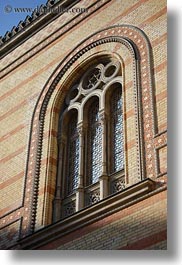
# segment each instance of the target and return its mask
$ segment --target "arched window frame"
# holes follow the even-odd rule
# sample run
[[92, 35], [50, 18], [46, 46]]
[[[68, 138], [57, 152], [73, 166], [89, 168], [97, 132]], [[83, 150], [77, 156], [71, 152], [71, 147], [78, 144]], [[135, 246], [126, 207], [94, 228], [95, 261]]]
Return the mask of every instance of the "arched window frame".
[[115, 87], [117, 87], [120, 89], [121, 93], [122, 109], [121, 108], [123, 124], [122, 122], [123, 142], [123, 153], [125, 153], [125, 129], [124, 114], [125, 104], [123, 95], [124, 95], [122, 80], [123, 80], [121, 76], [113, 78], [114, 79], [109, 82], [104, 89], [103, 93], [103, 97], [104, 107], [107, 119], [106, 125], [107, 127], [106, 131], [107, 135], [107, 173], [109, 176], [109, 192], [110, 194], [115, 193], [122, 190], [126, 187], [125, 163], [125, 155], [124, 155], [122, 163], [125, 164], [123, 168], [119, 170], [113, 171], [112, 166], [113, 168], [112, 161], [112, 156], [114, 155], [112, 149], [112, 141], [114, 136], [112, 130], [111, 131], [113, 116], [112, 117], [111, 100], [114, 93]]
[[[60, 63], [49, 79], [43, 89], [36, 106], [32, 121], [32, 130], [30, 135], [28, 159], [27, 160], [27, 185], [26, 190], [25, 207], [30, 207], [30, 217], [28, 211], [25, 216], [31, 220], [28, 226], [25, 218], [22, 223], [24, 230], [24, 236], [38, 228], [52, 223], [52, 214], [53, 210], [52, 205], [57, 210], [54, 214], [53, 221], [61, 220], [59, 216], [60, 198], [53, 198], [53, 192], [59, 190], [59, 181], [56, 181], [56, 169], [53, 173], [51, 168], [56, 166], [52, 159], [52, 155], [59, 159], [55, 137], [57, 133], [57, 124], [58, 116], [57, 109], [61, 109], [67, 85], [64, 77], [69, 75], [73, 70], [75, 78], [75, 69], [79, 71], [86, 62], [91, 58], [95, 59], [95, 56], [106, 54], [115, 55], [121, 58], [123, 63], [127, 62], [124, 69], [126, 77], [130, 71], [127, 58], [128, 52], [133, 67], [131, 75], [133, 79], [132, 83], [132, 96], [134, 96], [135, 126], [136, 131], [135, 134], [136, 143], [135, 148], [136, 152], [135, 159], [136, 164], [134, 174], [130, 174], [129, 170], [130, 166], [128, 163], [128, 146], [126, 150], [127, 154], [126, 178], [128, 186], [131, 186], [130, 193], [133, 185], [137, 183], [138, 190], [144, 182], [148, 188], [153, 188], [153, 183], [146, 178], [154, 178], [156, 173], [156, 167], [145, 157], [149, 156], [155, 158], [155, 154], [153, 137], [157, 134], [156, 129], [154, 104], [153, 103], [154, 98], [153, 77], [152, 71], [153, 67], [151, 46], [150, 42], [145, 33], [138, 28], [130, 25], [117, 25], [97, 32], [87, 38], [71, 51]], [[54, 131], [45, 142], [44, 135], [44, 124], [48, 124]], [[149, 123], [153, 133], [149, 135], [147, 129], [142, 126], [145, 122]], [[44, 189], [44, 203], [42, 203], [42, 198], [39, 198], [39, 189]], [[41, 161], [47, 156], [47, 163], [46, 167], [42, 167]], [[102, 204], [98, 204], [97, 208], [109, 201], [110, 207], [112, 209], [112, 203], [109, 198]], [[149, 111], [151, 115], [151, 120], [146, 120], [146, 115]], [[147, 100], [143, 101], [140, 94], [143, 93]], [[119, 205], [120, 201], [116, 195], [115, 200]], [[50, 146], [54, 147], [55, 151], [51, 151]], [[32, 180], [34, 184], [32, 190], [31, 187]], [[127, 134], [126, 145], [128, 144], [128, 136]], [[103, 39], [99, 38], [103, 33]], [[46, 112], [47, 108], [52, 111]], [[49, 185], [51, 185], [51, 189], [49, 191]], [[117, 46], [117, 52], [114, 47]], [[34, 147], [37, 142], [37, 148]], [[29, 199], [32, 194], [32, 200]], [[118, 50], [118, 46], [122, 49]], [[140, 186], [141, 179], [143, 181]], [[142, 67], [139, 63], [142, 62]]]
[[[78, 211], [85, 207], [100, 201], [112, 193], [110, 172], [108, 171], [109, 157], [108, 152], [110, 143], [108, 135], [109, 135], [110, 126], [108, 123], [108, 115], [110, 115], [107, 105], [108, 103], [106, 98], [108, 91], [115, 83], [119, 83], [122, 90], [122, 77], [121, 75], [122, 71], [120, 62], [115, 60], [111, 60], [104, 63], [102, 58], [99, 64], [93, 64], [93, 66], [89, 67], [81, 79], [80, 82], [82, 89], [82, 94], [80, 102], [78, 104], [79, 98], [79, 90], [76, 85], [73, 85], [66, 98], [66, 102], [68, 105], [66, 112], [71, 109], [77, 104], [78, 116], [78, 121], [77, 126], [79, 134], [79, 153], [80, 155], [78, 188], [72, 196], [65, 196], [66, 192], [63, 192], [63, 204], [62, 208], [66, 207], [65, 201], [71, 206], [71, 210], [68, 209], [68, 215]], [[97, 125], [100, 129], [101, 137], [100, 136], [101, 146], [100, 154], [101, 160], [101, 172], [97, 180], [93, 183], [89, 182], [90, 174], [88, 170], [89, 157], [91, 156], [90, 151], [88, 147], [89, 143], [89, 134], [91, 130], [89, 123], [89, 107], [98, 100], [98, 116]], [[86, 82], [85, 79], [91, 74], [95, 82], [92, 87], [90, 81]], [[62, 186], [65, 190], [65, 179], [66, 174], [63, 174]], [[99, 70], [100, 77], [96, 80], [94, 75], [99, 73], [95, 69]], [[66, 217], [65, 210], [62, 210], [62, 218]], [[67, 171], [65, 162], [63, 172]], [[84, 85], [89, 85], [88, 89], [83, 88]], [[109, 76], [107, 71], [111, 68]], [[64, 129], [64, 120], [62, 126]], [[116, 171], [114, 175], [119, 174]], [[125, 188], [124, 184], [121, 188]], [[92, 70], [95, 73], [92, 75]], [[123, 171], [122, 174], [124, 176]]]

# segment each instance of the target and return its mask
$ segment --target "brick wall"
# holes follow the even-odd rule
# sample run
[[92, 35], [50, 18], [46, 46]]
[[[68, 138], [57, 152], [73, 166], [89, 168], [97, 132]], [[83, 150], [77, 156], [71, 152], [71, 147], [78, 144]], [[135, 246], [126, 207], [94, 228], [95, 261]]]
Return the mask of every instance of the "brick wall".
[[[113, 0], [93, 5], [88, 14], [74, 18], [67, 14], [53, 21], [4, 57], [1, 62], [1, 89], [0, 93], [1, 109], [1, 133], [0, 137], [1, 147], [1, 160], [0, 170], [1, 174], [0, 191], [1, 202], [0, 209], [0, 223], [2, 240], [0, 244], [2, 249], [10, 247], [15, 243], [20, 234], [27, 233], [30, 221], [32, 195], [33, 175], [28, 180], [27, 175], [33, 174], [34, 163], [27, 168], [29, 147], [34, 150], [37, 141], [36, 134], [30, 147], [30, 132], [37, 129], [36, 124], [32, 122], [35, 107], [46, 83], [65, 56], [80, 43], [89, 36], [99, 30], [113, 25], [128, 24], [138, 27], [145, 32], [152, 46], [153, 57], [154, 107], [156, 133], [153, 140], [156, 157], [151, 157], [157, 172], [154, 178], [158, 177], [157, 182], [164, 179], [166, 183], [166, 130], [167, 126], [166, 109], [167, 100], [166, 85], [167, 64], [166, 51], [167, 34], [166, 29], [166, 1], [142, 0], [134, 0], [124, 1], [118, 9], [118, 0]], [[131, 244], [137, 245], [137, 241], [151, 238], [151, 244], [142, 248], [165, 248], [164, 239], [160, 242], [152, 241], [152, 235], [165, 230], [165, 216], [166, 206], [163, 200], [152, 203], [152, 199], [148, 199], [149, 206], [138, 211], [130, 212], [127, 217], [119, 217], [118, 224], [111, 215], [110, 222], [106, 227], [103, 220], [102, 229], [96, 231], [98, 235], [107, 230], [114, 234], [110, 240], [106, 231], [104, 241], [99, 238], [93, 248], [108, 248], [112, 249], [126, 247]], [[39, 189], [38, 194], [38, 210], [36, 225], [36, 229], [51, 223], [52, 215], [52, 204], [55, 188], [56, 164], [57, 152], [56, 145], [58, 108], [51, 109], [51, 105], [56, 96], [57, 92], [62, 85], [64, 89], [64, 82], [77, 64], [85, 58], [83, 58], [73, 65], [60, 82], [49, 102], [45, 120]], [[109, 46], [105, 45], [106, 50], [119, 54], [125, 58], [126, 78], [126, 115], [128, 130], [135, 123], [133, 110], [134, 106], [132, 95], [132, 76], [130, 72], [132, 62], [123, 48], [115, 43]], [[131, 166], [127, 168], [131, 182], [134, 183], [137, 176], [136, 158], [137, 154], [136, 143], [134, 139], [135, 129], [128, 136], [128, 158]], [[81, 248], [83, 240], [89, 250], [93, 244], [96, 230], [70, 242], [56, 246], [62, 248]], [[138, 222], [137, 233], [132, 237], [132, 228], [126, 229], [125, 240], [120, 237], [116, 240], [117, 228], [122, 230], [130, 219], [135, 222], [140, 218], [145, 221], [145, 230]], [[84, 8], [97, 1], [81, 1], [80, 5]], [[150, 223], [150, 233], [146, 235], [148, 219]], [[105, 47], [98, 46], [94, 50], [101, 52]], [[157, 230], [156, 220], [161, 223], [161, 228]], [[34, 121], [40, 117], [35, 113]], [[68, 21], [68, 26], [64, 25]], [[125, 214], [121, 211], [120, 215]], [[155, 219], [155, 222], [150, 221]]]
[[166, 231], [166, 192], [163, 192], [152, 197], [107, 217], [97, 222], [76, 231], [62, 238], [41, 247], [40, 249], [57, 249], [64, 250], [62, 249], [74, 250], [109, 249], [134, 250], [156, 248], [160, 249], [160, 245], [165, 249], [167, 236]]

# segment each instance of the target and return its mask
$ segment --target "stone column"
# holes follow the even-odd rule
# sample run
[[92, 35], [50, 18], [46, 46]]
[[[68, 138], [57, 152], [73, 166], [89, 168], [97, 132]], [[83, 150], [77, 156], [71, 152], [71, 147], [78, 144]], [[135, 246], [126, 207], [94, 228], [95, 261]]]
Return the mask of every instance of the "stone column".
[[77, 129], [78, 129], [79, 139], [79, 171], [78, 182], [78, 186], [76, 194], [76, 211], [77, 211], [81, 210], [84, 206], [84, 143], [85, 131], [83, 125], [83, 123], [79, 123]]
[[100, 198], [101, 200], [106, 197], [108, 196], [108, 183], [107, 166], [107, 152], [106, 154], [107, 146], [107, 126], [106, 128], [107, 122], [106, 113], [103, 111], [99, 113], [99, 117], [102, 128], [102, 175], [100, 177]]

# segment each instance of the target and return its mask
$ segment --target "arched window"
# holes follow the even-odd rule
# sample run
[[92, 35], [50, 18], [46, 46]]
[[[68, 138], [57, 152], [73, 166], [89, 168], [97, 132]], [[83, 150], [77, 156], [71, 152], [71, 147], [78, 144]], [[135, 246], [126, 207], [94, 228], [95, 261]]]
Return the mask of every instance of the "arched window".
[[67, 106], [64, 112], [70, 118], [62, 119], [61, 130], [65, 132], [65, 127], [67, 128], [65, 136], [66, 139], [63, 153], [61, 162], [62, 168], [58, 177], [61, 178], [62, 188], [62, 219], [78, 211], [87, 206], [97, 203], [109, 195], [120, 191], [125, 188], [124, 161], [124, 141], [122, 83], [121, 68], [119, 61], [103, 58], [98, 62], [87, 68], [84, 74], [77, 79], [70, 88], [67, 94], [65, 102]]
[[111, 156], [112, 159], [111, 164], [111, 173], [113, 173], [123, 169], [124, 167], [124, 142], [123, 123], [122, 102], [122, 93], [121, 86], [116, 86], [112, 94], [111, 99], [111, 109], [110, 113], [111, 121], [111, 140], [112, 138], [111, 145], [111, 151], [112, 149]]
[[99, 121], [99, 103], [100, 102], [96, 101], [91, 106], [88, 112], [88, 167], [89, 185], [98, 182], [101, 175], [102, 169], [102, 159], [101, 161], [102, 153], [102, 140], [101, 129], [102, 131], [101, 125]]
[[67, 168], [66, 189], [66, 194], [68, 195], [74, 192], [78, 186], [78, 182], [79, 166], [79, 139], [77, 127], [77, 115], [74, 113], [69, 122], [68, 127], [68, 146], [67, 159], [68, 163]]

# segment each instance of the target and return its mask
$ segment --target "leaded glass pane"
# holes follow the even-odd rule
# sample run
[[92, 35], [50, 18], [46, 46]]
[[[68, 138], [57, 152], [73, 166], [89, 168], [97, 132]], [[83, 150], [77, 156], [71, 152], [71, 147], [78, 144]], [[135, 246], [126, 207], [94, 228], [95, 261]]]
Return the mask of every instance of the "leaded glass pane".
[[112, 140], [111, 145], [112, 153], [111, 158], [112, 156], [112, 168], [111, 173], [113, 173], [123, 169], [124, 167], [124, 143], [123, 124], [122, 104], [122, 92], [120, 87], [114, 88], [114, 92], [111, 98], [111, 130]]
[[89, 178], [90, 176], [89, 184], [93, 184], [97, 182], [99, 179], [100, 174], [101, 176], [102, 156], [102, 128], [100, 123], [99, 122], [99, 106], [98, 102], [92, 104], [91, 108], [89, 109], [88, 118], [89, 123], [88, 130], [88, 141], [89, 145], [88, 152], [88, 160]]
[[77, 128], [77, 119], [76, 115], [74, 115], [69, 123], [68, 134], [69, 135], [68, 140], [69, 138], [68, 145], [68, 169], [67, 188], [67, 194], [69, 194], [71, 193], [77, 188], [78, 184], [79, 163], [79, 138]]

